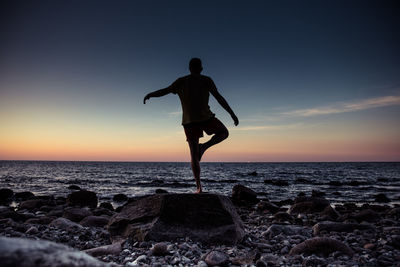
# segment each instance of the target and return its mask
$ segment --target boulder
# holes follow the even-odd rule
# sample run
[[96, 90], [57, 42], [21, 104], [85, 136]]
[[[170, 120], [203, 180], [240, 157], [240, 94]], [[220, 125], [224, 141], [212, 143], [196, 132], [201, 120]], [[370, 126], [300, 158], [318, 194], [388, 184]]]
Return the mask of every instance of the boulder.
[[104, 216], [87, 216], [81, 221], [80, 222], [81, 225], [87, 227], [103, 227], [108, 224], [109, 220], [110, 219]]
[[128, 196], [125, 195], [125, 194], [119, 193], [121, 194], [117, 194], [113, 196], [113, 201], [119, 202], [123, 202], [128, 200]]
[[112, 240], [118, 240], [122, 238], [131, 238], [138, 241], [148, 240], [159, 241], [169, 241], [181, 238], [188, 237], [195, 241], [206, 243], [223, 244], [235, 244], [241, 241], [244, 235], [243, 223], [237, 213], [235, 208], [229, 198], [220, 195], [212, 194], [156, 194], [129, 202], [122, 208], [121, 212], [114, 215], [110, 220], [108, 227]]
[[26, 191], [22, 192], [18, 192], [14, 194], [14, 198], [19, 201], [20, 201], [31, 199], [36, 197], [35, 196], [32, 192]]
[[232, 200], [236, 203], [245, 203], [254, 204], [258, 202], [259, 201], [257, 198], [257, 193], [253, 190], [249, 188], [239, 184], [238, 184], [234, 186], [232, 190]]
[[1, 188], [0, 191], [0, 204], [4, 204], [8, 203], [11, 199], [11, 198], [14, 194], [13, 190], [6, 188]]
[[79, 208], [69, 207], [71, 208], [66, 208], [63, 213], [63, 217], [75, 222], [79, 222], [80, 221], [86, 217], [92, 215], [92, 212], [87, 208]]
[[332, 222], [327, 221], [323, 222], [320, 222], [314, 225], [313, 228], [313, 233], [314, 235], [318, 235], [321, 231], [334, 232], [352, 232], [357, 229], [358, 230], [370, 230], [374, 231], [374, 227], [371, 225], [366, 224], [350, 223], [346, 223]]
[[375, 195], [375, 201], [378, 202], [383, 203], [381, 202], [386, 203], [387, 203], [391, 201], [386, 195], [387, 194], [382, 193], [378, 193], [380, 194]]
[[86, 266], [95, 267], [112, 266], [112, 265], [104, 263], [84, 253], [61, 244], [43, 240], [36, 240], [21, 238], [16, 238], [0, 237], [0, 262], [3, 267], [19, 266], [30, 267], [63, 267], [67, 266], [71, 267]]
[[290, 250], [289, 255], [305, 254], [309, 255], [313, 254], [327, 256], [332, 252], [339, 251], [353, 257], [354, 251], [344, 243], [335, 239], [326, 237], [314, 237], [316, 238], [309, 239], [297, 245]]
[[98, 201], [98, 199], [96, 193], [91, 191], [81, 190], [73, 192], [67, 196], [67, 204], [71, 206], [78, 206], [85, 207], [83, 206], [93, 207], [91, 208], [97, 207]]
[[305, 196], [301, 197], [297, 197], [294, 202], [294, 204], [290, 207], [289, 212], [291, 214], [305, 213], [309, 213], [322, 212], [326, 207], [330, 205], [329, 201], [324, 198], [320, 197], [308, 197]]

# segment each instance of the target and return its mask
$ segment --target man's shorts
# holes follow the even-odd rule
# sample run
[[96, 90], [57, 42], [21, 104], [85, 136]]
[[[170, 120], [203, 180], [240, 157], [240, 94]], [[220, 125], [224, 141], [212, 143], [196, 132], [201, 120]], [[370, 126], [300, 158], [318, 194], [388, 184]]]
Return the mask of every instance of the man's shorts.
[[207, 133], [209, 135], [215, 134], [219, 132], [225, 131], [227, 130], [225, 126], [221, 121], [214, 117], [204, 122], [192, 123], [185, 125], [183, 125], [187, 140], [187, 141], [194, 140], [198, 140], [199, 138], [204, 136], [203, 131]]

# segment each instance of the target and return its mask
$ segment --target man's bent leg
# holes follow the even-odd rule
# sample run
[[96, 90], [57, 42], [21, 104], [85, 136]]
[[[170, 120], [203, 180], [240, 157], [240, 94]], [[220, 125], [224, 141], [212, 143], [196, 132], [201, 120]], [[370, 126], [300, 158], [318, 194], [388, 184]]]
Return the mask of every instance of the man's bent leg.
[[226, 139], [229, 135], [229, 132], [225, 126], [224, 129], [222, 129], [213, 135], [211, 139], [208, 141], [202, 144], [199, 144], [199, 161], [200, 161], [205, 151], [212, 146], [217, 144], [221, 142]]
[[196, 183], [197, 189], [196, 193], [202, 193], [202, 188], [200, 180], [200, 164], [198, 154], [199, 156], [199, 139], [194, 139], [196, 140], [188, 140], [189, 148], [190, 148], [191, 160], [191, 164], [192, 170]]

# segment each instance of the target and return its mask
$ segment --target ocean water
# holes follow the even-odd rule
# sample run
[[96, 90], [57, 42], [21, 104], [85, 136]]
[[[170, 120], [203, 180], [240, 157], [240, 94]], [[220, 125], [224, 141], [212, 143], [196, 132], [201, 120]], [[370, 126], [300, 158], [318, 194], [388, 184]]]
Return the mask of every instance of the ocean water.
[[[379, 193], [384, 193], [392, 200], [391, 204], [400, 203], [400, 162], [380, 163], [366, 163], [202, 163], [202, 183], [205, 191], [227, 195], [231, 194], [232, 188], [235, 184], [242, 184], [253, 189], [263, 198], [267, 198], [272, 201], [277, 201], [295, 197], [300, 192], [309, 193], [313, 190], [324, 191], [328, 199], [335, 203], [346, 202], [369, 203], [374, 202], [374, 196]], [[161, 188], [171, 192], [194, 192], [196, 188], [189, 163], [185, 162], [78, 162], [26, 161], [0, 161], [0, 188], [10, 188], [16, 192], [25, 191], [30, 191], [37, 195], [45, 195], [66, 196], [70, 191], [67, 186], [74, 184], [84, 189], [95, 191], [101, 199], [111, 199], [116, 193], [123, 193], [129, 196], [137, 196], [154, 193], [157, 188]]]

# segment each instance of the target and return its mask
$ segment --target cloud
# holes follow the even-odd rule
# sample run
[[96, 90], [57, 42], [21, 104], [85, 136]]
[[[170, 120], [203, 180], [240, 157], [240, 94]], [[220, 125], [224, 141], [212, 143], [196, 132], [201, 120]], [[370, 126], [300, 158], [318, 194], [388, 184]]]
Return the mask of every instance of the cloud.
[[173, 116], [178, 116], [182, 115], [182, 111], [175, 111], [173, 112], [169, 112], [168, 115]]
[[256, 126], [230, 127], [229, 128], [230, 131], [250, 131], [269, 130], [282, 130], [296, 128], [302, 126], [302, 124], [297, 123], [295, 124], [277, 125], [268, 125]]
[[297, 116], [309, 117], [310, 116], [320, 115], [335, 114], [340, 113], [351, 112], [387, 106], [400, 105], [400, 96], [383, 96], [385, 97], [380, 97], [361, 100], [359, 101], [338, 103], [331, 105], [313, 108], [307, 109], [301, 109], [282, 113], [282, 115]]

